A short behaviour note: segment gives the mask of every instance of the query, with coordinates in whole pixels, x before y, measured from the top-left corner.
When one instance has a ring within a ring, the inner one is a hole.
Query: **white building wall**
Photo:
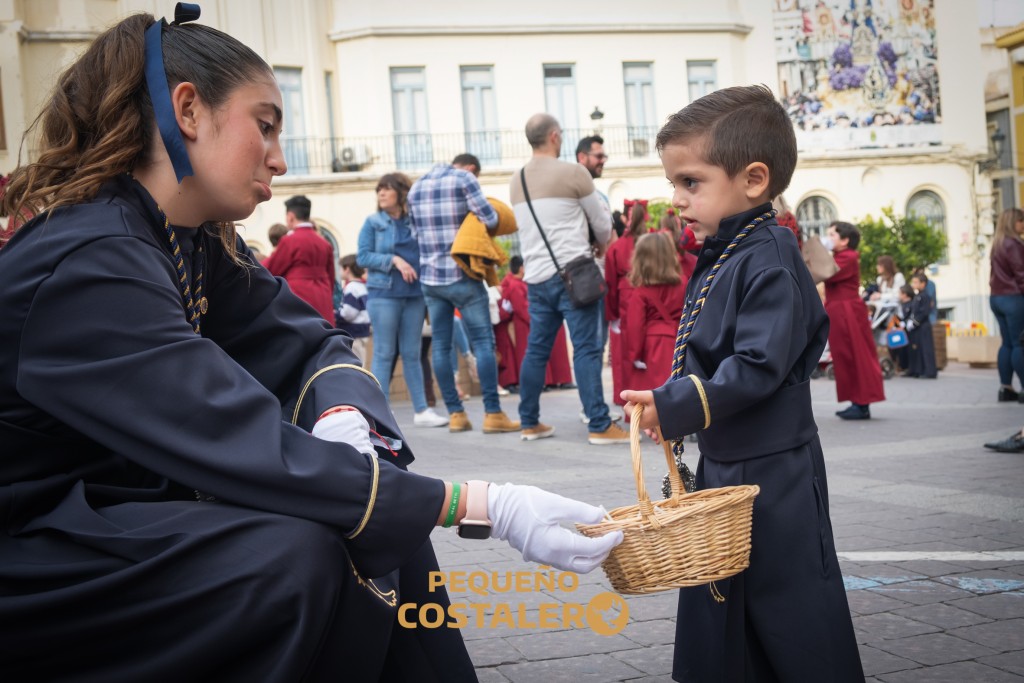
[[[305,135],[325,139],[331,132],[324,74],[334,74],[334,132],[345,139],[393,133],[390,66],[424,66],[430,132],[460,134],[463,128],[459,66],[493,64],[498,128],[519,132],[529,115],[544,109],[543,64],[574,63],[579,120],[562,126],[591,129],[589,114],[596,106],[604,112],[603,127],[626,125],[622,62],[653,62],[656,125],[689,102],[686,67],[688,60],[715,60],[718,87],[762,82],[778,90],[771,0],[636,0],[629,3],[528,0],[469,4],[449,0],[418,4],[401,0],[219,0],[203,3],[202,22],[229,32],[263,55],[272,66],[301,67]],[[987,236],[991,231],[990,188],[976,166],[988,154],[977,3],[958,0],[935,0],[942,111],[942,146],[910,150],[805,150],[786,198],[794,206],[813,194],[830,198],[842,218],[855,220],[890,205],[901,215],[914,191],[932,189],[946,205],[950,261],[935,272],[940,302],[962,320],[984,318],[987,307]],[[101,30],[133,10],[167,16],[174,3],[155,0],[0,0],[0,72],[8,151],[0,151],[0,173],[13,169],[21,133],[37,111],[57,73]],[[343,251],[353,251],[360,225],[375,206],[374,189],[378,173],[286,177],[275,182],[275,198],[246,221],[245,236],[266,250],[265,228],[283,218],[283,199],[300,192],[312,197],[314,215],[331,230]],[[668,188],[657,159],[630,159],[619,153],[611,158],[598,185],[618,207],[624,198],[668,199]],[[508,179],[521,162],[519,158],[486,165],[481,180],[487,194],[506,200]]]

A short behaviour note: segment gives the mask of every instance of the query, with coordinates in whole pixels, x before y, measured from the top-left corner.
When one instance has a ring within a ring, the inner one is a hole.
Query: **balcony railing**
[[[338,138],[282,137],[289,176],[316,175],[350,172],[381,174],[397,170],[415,173],[425,171],[438,162],[449,162],[460,153],[471,153],[479,158],[484,169],[499,167],[518,167],[530,158],[532,151],[521,130],[493,130],[457,133],[399,133],[377,136],[350,136]],[[613,164],[627,161],[656,162],[655,137],[659,127],[605,126],[599,133],[604,139],[605,152]],[[579,140],[595,133],[589,129],[563,129],[562,159],[575,162],[575,149]]]

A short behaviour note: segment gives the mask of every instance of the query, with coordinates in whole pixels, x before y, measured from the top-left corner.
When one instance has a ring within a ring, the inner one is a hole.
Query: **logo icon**
[[[628,605],[622,597],[612,592],[604,592],[594,596],[586,606],[585,617],[588,625],[596,634],[607,636],[616,634],[622,631],[626,625],[629,615]]]

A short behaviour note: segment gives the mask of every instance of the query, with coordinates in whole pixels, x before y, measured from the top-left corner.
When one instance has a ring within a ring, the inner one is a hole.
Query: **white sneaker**
[[[422,427],[436,427],[447,426],[449,423],[449,419],[438,415],[433,409],[428,407],[423,411],[415,414],[414,419],[414,425]]]
[[[497,390],[497,394],[500,396],[506,396],[510,395],[510,392],[502,386],[498,385]]]
[[[589,424],[590,420],[588,416],[586,414],[585,410],[581,410],[579,414],[580,419],[583,424]]]

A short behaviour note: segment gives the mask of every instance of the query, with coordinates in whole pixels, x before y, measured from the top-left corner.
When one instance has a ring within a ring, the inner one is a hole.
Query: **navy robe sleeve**
[[[654,397],[664,437],[670,440],[679,439],[705,428],[708,418],[712,425],[766,399],[777,391],[807,347],[809,341],[805,320],[804,302],[799,284],[790,270],[780,265],[765,270],[754,276],[742,296],[738,311],[729,319],[735,321],[735,329],[722,329],[716,337],[720,345],[732,338],[732,352],[719,364],[710,377],[697,376],[697,381],[685,376],[654,391]],[[695,335],[698,327],[723,325],[723,321],[703,317],[703,313],[695,324]],[[694,365],[687,357],[687,375]],[[713,286],[709,298],[717,293]]]
[[[202,337],[195,334],[186,319],[168,255],[144,240],[127,235],[98,238],[67,254],[36,290],[23,329],[16,382],[19,395],[88,439],[147,470],[231,503],[332,524],[347,535],[352,558],[362,572],[375,577],[397,568],[430,534],[443,498],[443,482],[407,472],[389,461],[357,452],[348,445],[318,440],[306,431],[324,408],[344,402],[365,411],[384,431],[400,434],[376,381],[358,368],[346,335],[331,330],[277,280],[259,268],[247,270],[227,266],[217,251],[207,284],[209,304]],[[296,426],[282,419],[282,402],[293,400],[319,371],[304,419]]]

